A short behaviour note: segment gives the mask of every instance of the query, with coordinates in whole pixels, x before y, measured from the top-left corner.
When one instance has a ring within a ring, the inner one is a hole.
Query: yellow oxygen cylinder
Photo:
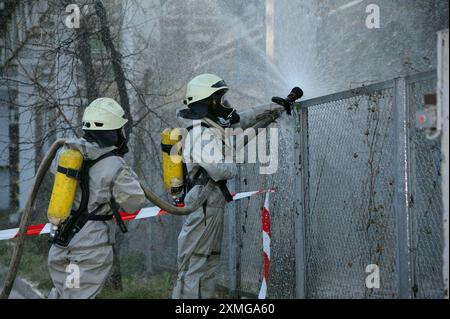
[[[182,157],[182,149],[180,141],[182,140],[182,134],[180,129],[167,129],[162,132],[162,136],[163,166],[163,172],[165,188],[169,195],[170,195],[174,198],[175,202],[183,196],[184,184],[184,175]],[[172,150],[174,146],[177,147],[176,153]]]
[[[76,150],[70,149],[63,151],[60,157],[58,165],[58,171],[55,176],[55,180],[47,213],[48,219],[53,225],[57,226],[66,220],[70,215],[79,182],[75,175],[81,170],[83,163],[83,157],[82,153]]]

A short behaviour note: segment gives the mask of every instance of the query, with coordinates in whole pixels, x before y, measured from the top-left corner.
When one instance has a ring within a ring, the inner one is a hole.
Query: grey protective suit
[[[73,238],[68,247],[62,247],[55,244],[51,247],[48,257],[48,268],[55,287],[48,298],[79,299],[94,298],[100,291],[111,270],[113,261],[113,254],[112,245],[115,239],[115,223],[113,219],[108,221],[88,221],[85,225]],[[120,156],[112,156],[101,160],[90,169],[90,195],[88,205],[89,212],[95,210],[99,205],[110,202],[111,196],[113,196],[122,209],[128,212],[134,212],[142,208],[145,202],[145,197],[137,176]],[[90,143],[83,139],[73,139],[67,141],[65,146],[57,155],[50,170],[55,174],[61,152],[66,148],[79,150],[87,158],[93,160],[117,148],[115,147],[101,148],[95,143]],[[98,215],[112,215],[109,205],[105,205]],[[81,198],[81,193],[78,188],[74,205],[74,209],[78,208]]]
[[[208,197],[205,211],[201,208],[186,217],[178,238],[178,274],[176,284],[172,295],[172,299],[210,299],[215,297],[215,277],[220,258],[223,232],[224,212],[226,201],[218,186]],[[183,146],[183,157],[190,159],[195,163],[187,163],[187,172],[195,171],[200,166],[204,168],[210,177],[215,181],[229,180],[234,178],[237,173],[237,167],[235,163],[228,163],[224,161],[224,153],[220,154],[214,152],[216,161],[203,162],[202,149],[207,145],[215,144],[219,148],[235,147],[231,145],[223,145],[222,138],[223,129],[208,119],[203,119],[211,128],[194,129],[189,132],[189,136]],[[240,127],[245,129],[253,124],[258,114],[272,109],[270,107],[250,109],[239,114],[241,119]],[[187,205],[191,204],[201,192],[203,186],[197,184],[187,195],[185,199]],[[210,140],[206,139],[200,142],[202,147],[198,149],[196,142],[201,141],[199,132],[206,133],[214,138]],[[180,120],[186,127],[192,125],[192,121]]]

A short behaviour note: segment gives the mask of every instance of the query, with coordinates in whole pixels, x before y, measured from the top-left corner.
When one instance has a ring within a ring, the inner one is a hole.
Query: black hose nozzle
[[[272,98],[272,102],[273,102],[280,105],[284,107],[288,115],[292,114],[292,104],[303,96],[303,90],[298,87],[294,87],[291,91],[289,95],[285,98],[278,97],[274,97]]]

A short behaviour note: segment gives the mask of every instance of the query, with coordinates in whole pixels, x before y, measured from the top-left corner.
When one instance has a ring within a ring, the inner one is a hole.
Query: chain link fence
[[[269,164],[239,164],[239,177],[229,184],[232,192],[242,192],[275,187],[278,191],[271,195],[272,237],[270,274],[268,293],[271,298],[443,298],[442,259],[443,246],[440,177],[440,142],[428,140],[422,131],[415,129],[415,113],[423,107],[423,95],[435,91],[436,80],[433,72],[376,84],[302,102],[301,107],[292,117],[284,115],[270,128],[278,130],[278,169],[274,175],[262,175],[259,169]],[[218,272],[218,285],[225,289],[217,297],[247,298],[257,297],[263,276],[262,230],[261,215],[265,196],[257,196],[227,205],[221,260]],[[135,222],[122,247],[122,259],[141,262],[142,271],[154,274],[167,271],[176,272],[177,238],[182,222],[179,217],[166,216],[152,221]],[[378,265],[380,273],[380,289],[370,289],[366,287],[367,270],[369,265]],[[267,155],[274,151],[270,144],[275,138],[268,139]],[[161,177],[155,175],[149,184],[159,183]]]
[[[297,204],[295,200],[299,195],[295,193],[298,178],[295,155],[296,137],[298,133],[298,120],[293,117],[287,118],[283,117],[272,129],[276,129],[279,139],[278,151],[279,155],[276,163],[272,162],[270,164],[278,166],[277,174],[271,175],[260,174],[260,168],[268,166],[269,162],[265,164],[253,164],[247,163],[239,165],[239,178],[231,184],[230,190],[238,192],[243,192],[276,187],[278,191],[270,197],[270,208],[273,213],[271,219],[272,240],[271,245],[271,297],[276,298],[295,298],[295,225]],[[262,246],[262,210],[264,202],[264,195],[242,200],[232,204],[227,209],[225,220],[225,226],[221,265],[219,273],[219,283],[230,291],[232,297],[239,298],[252,298],[257,297],[264,274]],[[269,138],[270,130],[266,137],[267,145],[266,153],[268,156],[273,149],[269,143],[275,139]]]
[[[241,165],[239,179],[235,182],[236,191],[247,191],[259,187],[277,187],[278,191],[271,199],[272,227],[272,256],[268,296],[275,298],[443,298],[442,263],[443,238],[442,233],[442,197],[440,187],[440,142],[427,140],[423,132],[415,128],[415,112],[423,107],[423,94],[435,92],[436,81],[434,73],[425,73],[368,86],[303,102],[300,110],[295,119],[284,117],[274,127],[279,128],[279,169],[275,175],[261,175],[258,171],[260,165],[250,164]],[[256,296],[263,276],[261,217],[263,198],[253,198],[238,203],[228,211],[226,237],[221,269],[221,283],[232,291],[235,297]],[[369,265],[377,265],[380,273],[380,289],[366,287]]]
[[[396,145],[393,118],[393,89],[389,87],[378,90],[366,91],[362,94],[355,91],[353,96],[335,100],[311,107],[308,112],[309,152],[309,186],[307,184],[310,206],[305,218],[306,282],[307,298],[346,298],[396,297],[397,270],[396,266],[395,223],[393,200],[395,183],[393,164]],[[366,267],[372,264],[379,265],[383,281],[382,290],[369,290],[365,288]]]
[[[427,140],[424,133],[415,128],[415,112],[422,108],[425,94],[435,92],[436,82],[434,73],[426,73],[331,96],[328,102],[310,104],[308,108],[309,190],[310,209],[305,212],[306,264],[305,269],[306,297],[319,298],[325,297],[342,298],[373,298],[388,297],[439,298],[443,296],[442,265],[442,197],[440,187],[440,142]],[[381,288],[372,290],[365,288],[365,266],[376,263],[380,268]]]

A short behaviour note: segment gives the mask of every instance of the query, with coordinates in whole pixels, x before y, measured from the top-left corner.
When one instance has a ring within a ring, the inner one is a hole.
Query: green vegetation
[[[171,293],[175,279],[175,275],[167,273],[163,273],[153,276],[144,278],[134,277],[127,277],[123,278],[123,291],[113,290],[105,287],[98,298],[103,299],[167,299],[171,297]]]
[[[49,244],[47,241],[47,237],[43,236],[44,237],[31,237],[26,239],[24,251],[18,274],[19,276],[28,280],[29,281],[37,284],[37,288],[42,291],[45,295],[49,292],[52,286],[52,282],[47,269],[47,259]],[[0,241],[0,265],[8,268],[14,246],[13,241]]]
[[[122,256],[120,262],[121,266],[121,270],[122,276],[126,278],[130,278],[138,276],[142,274],[146,273],[147,268],[146,261],[146,256],[141,252],[129,252],[126,257]]]
[[[126,257],[122,256],[121,261],[122,285],[124,290],[120,291],[109,287],[104,287],[98,298],[105,299],[165,299],[170,298],[176,275],[165,272],[153,276],[146,275],[147,269],[146,257],[142,252],[136,251],[128,253]]]

